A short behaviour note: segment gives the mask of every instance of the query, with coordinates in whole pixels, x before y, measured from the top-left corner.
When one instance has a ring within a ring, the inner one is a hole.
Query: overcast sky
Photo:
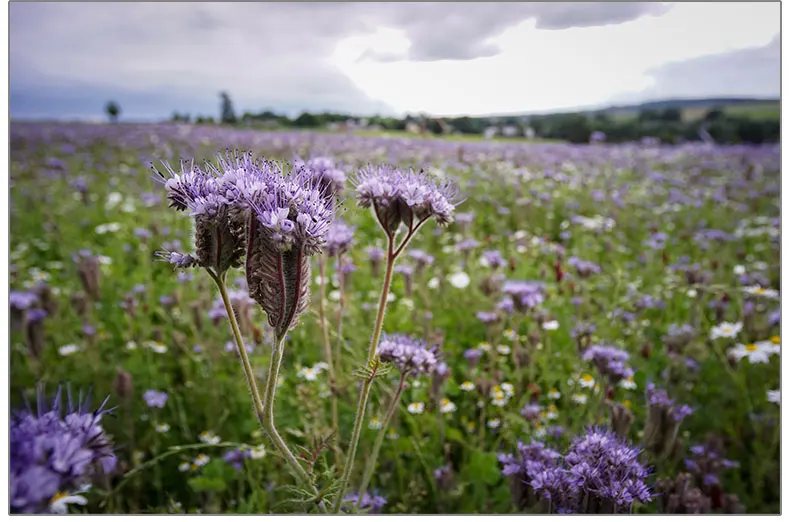
[[[10,110],[12,118],[101,118],[106,100],[115,99],[126,117],[137,119],[166,118],[174,111],[218,115],[220,90],[229,91],[238,112],[270,109],[295,115],[304,110],[396,115],[421,112],[439,115],[527,113],[669,98],[740,96],[778,97],[780,80],[780,7],[778,3],[598,3],[574,4],[552,3],[288,3],[10,3]]]

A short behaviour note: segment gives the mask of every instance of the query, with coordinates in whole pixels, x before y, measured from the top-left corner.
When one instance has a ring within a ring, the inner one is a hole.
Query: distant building
[[[421,132],[421,127],[418,123],[410,122],[406,124],[406,131],[413,134],[420,134]]]
[[[499,130],[496,126],[491,126],[484,129],[483,135],[486,140],[491,139],[495,137],[499,131]]]
[[[534,139],[536,137],[536,133],[534,129],[531,127],[527,127],[524,133],[526,138],[530,139]]]
[[[507,126],[503,126],[501,130],[501,134],[506,137],[514,137],[518,135],[519,131],[518,127],[511,125],[505,125]]]

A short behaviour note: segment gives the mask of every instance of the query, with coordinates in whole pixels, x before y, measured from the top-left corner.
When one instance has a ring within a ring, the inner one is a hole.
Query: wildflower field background
[[[363,166],[384,164],[424,170],[438,179],[456,179],[461,193],[451,224],[427,221],[397,259],[382,331],[420,340],[440,355],[424,375],[404,378],[402,397],[383,426],[401,375],[392,369],[374,379],[346,496],[353,500],[381,429],[380,455],[361,503],[345,502],[343,509],[387,513],[632,512],[636,513],[779,512],[779,317],[780,147],[634,144],[590,145],[424,140],[317,133],[243,131],[224,127],[12,123],[10,179],[11,400],[15,412],[35,411],[37,382],[47,410],[58,386],[91,393],[94,408],[109,396],[101,423],[115,460],[81,474],[79,490],[58,491],[28,502],[33,490],[48,491],[31,463],[11,465],[12,509],[34,510],[35,501],[61,511],[100,513],[265,513],[318,511],[256,419],[222,300],[204,269],[178,270],[155,254],[162,251],[192,252],[192,219],[169,208],[165,187],[152,168],[194,158],[196,166],[228,150],[250,151],[255,157],[292,162],[298,158],[345,174],[339,216],[351,229],[353,241],[345,253],[312,256],[311,304],[288,336],[276,391],[276,427],[328,504],[332,504],[354,422],[360,383],[382,286],[386,237],[370,210],[357,205],[354,180]],[[243,270],[232,269],[227,278],[229,294],[259,387],[264,387],[274,337],[265,313],[248,292]],[[335,387],[330,387],[325,342],[334,354]],[[339,435],[333,438],[331,396],[337,396]]]

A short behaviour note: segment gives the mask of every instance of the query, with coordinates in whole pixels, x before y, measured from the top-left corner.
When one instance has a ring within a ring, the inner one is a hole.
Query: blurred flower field
[[[632,144],[618,146],[444,141],[314,133],[259,132],[218,127],[11,123],[10,228],[11,510],[20,512],[123,513],[272,513],[328,511],[386,513],[778,513],[780,494],[779,319],[780,147]],[[207,264],[201,257],[207,220],[215,223],[208,196],[175,196],[189,178],[178,168],[183,158],[186,171],[212,161],[211,185],[264,169],[262,159],[295,163],[290,181],[313,191],[321,201],[288,196],[281,186],[240,208],[258,215],[276,250],[254,249],[250,232]],[[253,380],[299,470],[256,415],[241,361],[249,360]],[[289,262],[298,250],[297,277],[285,270],[280,303],[266,285],[275,258]],[[224,278],[244,350],[239,350],[219,288],[207,271]],[[269,388],[273,348],[284,345],[276,386]],[[395,262],[388,236],[405,240]],[[378,296],[389,274],[390,291]],[[310,179],[326,180],[320,191]],[[380,339],[374,327],[383,316]]]

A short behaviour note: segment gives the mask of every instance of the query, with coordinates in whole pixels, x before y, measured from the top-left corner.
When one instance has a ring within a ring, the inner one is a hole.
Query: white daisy
[[[736,275],[743,275],[745,272],[745,267],[742,265],[736,265],[733,270],[733,273]]]
[[[771,390],[767,391],[767,400],[778,405],[780,404],[780,390]]]
[[[449,277],[450,284],[456,288],[461,289],[466,288],[470,283],[471,279],[466,273],[462,272],[458,272],[453,274]]]
[[[199,454],[193,462],[194,465],[198,467],[202,467],[209,463],[210,461],[210,457],[204,454]]]
[[[487,426],[491,429],[497,429],[501,424],[501,420],[497,418],[494,418],[487,421]]]
[[[558,321],[554,320],[550,320],[552,321],[547,321],[542,324],[542,328],[547,331],[553,331],[558,329],[559,325]]]
[[[466,381],[460,385],[461,390],[466,391],[471,391],[475,389],[475,385],[470,381]]]
[[[711,339],[724,338],[735,338],[742,329],[742,323],[731,323],[723,322],[719,325],[715,326],[711,329],[710,337]]]
[[[304,368],[300,369],[297,375],[301,378],[308,381],[315,381],[317,377],[317,372],[315,372],[313,368]]]
[[[440,411],[443,413],[451,413],[456,411],[457,409],[456,405],[453,402],[446,398],[445,398],[441,400]]]
[[[266,450],[263,444],[259,445],[251,448],[249,456],[253,459],[256,460],[264,458],[266,454]]]
[[[435,277],[433,277],[428,281],[427,285],[429,289],[437,289],[439,286],[439,279]]]
[[[50,500],[49,509],[52,514],[68,514],[68,505],[72,504],[85,505],[87,504],[87,499],[78,493],[85,493],[90,489],[90,485],[86,485],[79,488],[74,494],[70,494],[63,492],[59,492]]]
[[[204,431],[199,435],[199,439],[202,443],[207,444],[217,444],[221,442],[221,438],[212,432],[208,431]]]
[[[586,404],[588,399],[586,395],[582,394],[575,394],[571,397],[573,401],[579,404]]]
[[[555,388],[553,388],[548,392],[547,396],[549,399],[554,400],[558,399],[561,397],[561,393]]]
[[[756,296],[763,297],[771,299],[775,299],[779,297],[779,292],[776,290],[768,288],[763,288],[758,285],[743,287],[743,291],[748,294]]]
[[[340,298],[341,295],[339,290],[334,290],[330,292],[329,291],[328,297],[329,301],[337,302],[341,299]]]
[[[496,349],[498,353],[502,355],[506,355],[510,354],[511,350],[510,346],[504,345],[498,345]]]
[[[692,288],[693,289],[689,289],[686,293],[687,296],[691,298],[695,298],[697,296],[697,292],[696,290]]]
[[[75,344],[69,344],[63,346],[58,349],[59,354],[62,356],[67,356],[75,353],[79,351],[81,349]]]
[[[769,347],[771,344],[769,340],[768,346],[764,343],[755,343],[746,345],[738,344],[727,352],[738,360],[745,358],[748,358],[749,362],[753,364],[760,363],[767,363],[772,352],[768,351]]]
[[[368,428],[370,429],[377,430],[381,429],[383,425],[381,421],[378,417],[374,417],[369,421]]]
[[[511,329],[508,329],[503,332],[503,336],[508,340],[510,341],[514,341],[518,339],[518,335],[515,331]]]
[[[169,424],[165,423],[160,423],[155,426],[155,430],[159,433],[167,433],[170,429],[170,428]]]
[[[414,403],[409,404],[407,408],[408,412],[414,414],[422,414],[424,411],[424,403],[422,402],[412,402]]]
[[[581,375],[578,382],[584,388],[593,388],[595,385],[595,379],[588,373],[586,373]]]
[[[637,388],[637,386],[635,382],[634,381],[632,376],[630,376],[623,379],[619,382],[619,386],[625,389],[632,390]]]
[[[189,462],[183,462],[179,464],[178,469],[179,471],[184,472],[189,471],[191,467],[191,466]]]

